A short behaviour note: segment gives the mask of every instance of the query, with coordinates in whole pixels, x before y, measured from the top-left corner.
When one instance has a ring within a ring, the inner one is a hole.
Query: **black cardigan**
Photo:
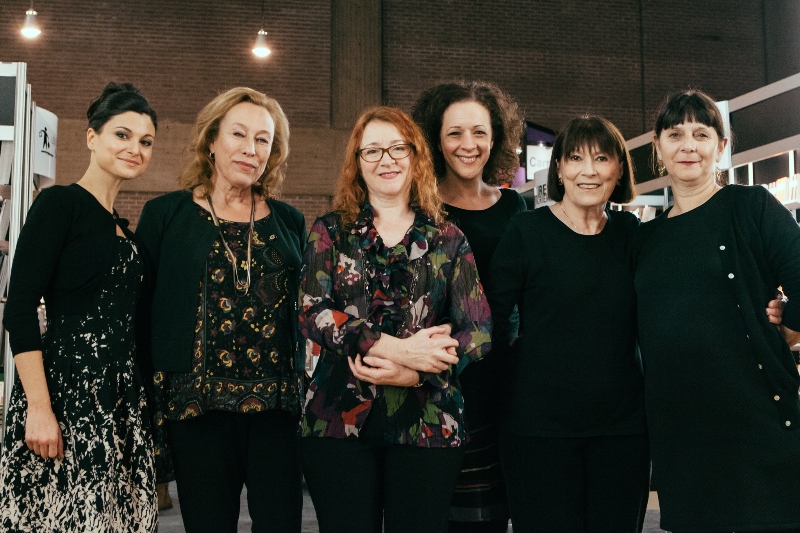
[[[136,233],[145,251],[148,268],[147,282],[137,318],[141,333],[139,337],[140,350],[151,353],[153,366],[156,371],[177,372],[190,372],[200,283],[206,258],[218,235],[218,228],[211,222],[199,216],[190,191],[180,190],[159,197],[145,203]],[[306,231],[304,217],[298,210],[282,202],[270,199],[268,203],[272,215],[269,221],[271,245],[275,247],[296,275],[290,278],[290,296],[294,299],[296,308],[302,252],[306,242]],[[292,325],[292,340],[296,348],[295,369],[300,373],[304,369],[305,345],[298,342],[299,334],[296,321]]]
[[[42,191],[31,206],[17,243],[11,273],[8,297],[4,311],[3,324],[9,333],[10,344],[13,354],[42,349],[37,308],[43,296],[49,316],[86,314],[95,302],[103,275],[109,270],[115,248],[116,236],[115,224],[119,225],[127,237],[133,238],[124,219],[118,219],[104,208],[91,193],[79,185],[74,184],[67,186],[54,186]]]
[[[789,347],[764,312],[768,302],[774,298],[777,288],[781,286],[788,299],[783,311],[782,324],[794,331],[800,331],[800,228],[790,212],[763,187],[728,185],[726,189],[727,198],[730,221],[727,232],[722,238],[723,245],[716,251],[725,270],[731,273],[730,293],[739,306],[759,366],[764,372],[766,394],[781,397],[775,403],[781,415],[779,421],[784,429],[794,431],[800,427],[800,401],[798,397],[800,377]],[[654,230],[664,223],[668,215],[666,211],[657,218],[641,226],[636,234],[635,254],[648,245],[648,241]]]

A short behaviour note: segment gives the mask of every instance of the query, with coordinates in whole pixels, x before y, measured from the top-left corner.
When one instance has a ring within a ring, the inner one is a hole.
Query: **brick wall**
[[[634,0],[583,1],[505,0],[466,3],[458,0],[416,0],[412,2],[384,1],[383,21],[384,100],[409,110],[420,91],[438,82],[454,78],[493,80],[518,100],[528,120],[556,129],[578,114],[589,112],[603,115],[617,124],[628,138],[650,130],[655,109],[667,92],[691,86],[704,89],[720,100],[737,96],[764,85],[764,54],[761,0],[726,0],[647,2]],[[644,71],[644,100],[642,94],[642,66]],[[644,37],[641,48],[640,27]]]
[[[250,86],[277,98],[293,125],[321,127],[329,124],[330,78],[330,0],[292,0],[288,2],[265,2],[265,27],[269,46],[274,52],[265,60],[257,60],[250,51],[261,23],[261,0],[165,0],[138,2],[95,0],[50,0],[35,4],[43,34],[31,42],[18,35],[29,0],[3,0],[0,4],[0,61],[28,62],[28,76],[37,102],[62,118],[84,118],[87,106],[108,81],[129,81],[139,86],[162,117],[179,122],[191,123],[200,109],[220,91],[240,85]]]
[[[265,24],[273,54],[261,62],[249,52],[260,24],[261,4],[259,0],[126,2],[99,0],[50,0],[37,5],[43,33],[36,41],[24,40],[19,34],[28,0],[0,0],[0,61],[26,61],[35,102],[59,115],[58,183],[69,183],[80,178],[89,160],[85,142],[85,108],[108,80],[136,82],[159,113],[160,125],[151,167],[143,178],[124,184],[120,199],[130,219],[139,219],[136,210],[146,198],[175,188],[196,112],[219,91],[237,85],[249,85],[276,97],[288,114],[292,129],[288,176],[281,193],[297,202],[310,221],[328,207],[349,131],[332,127],[332,52],[342,39],[332,39],[331,31],[359,32],[357,28],[333,25],[331,6],[344,0],[299,0],[266,3]],[[703,88],[719,99],[731,98],[765,84],[763,0],[675,0],[666,3],[641,0],[495,0],[488,2],[453,0],[360,0],[382,3],[381,63],[383,101],[408,110],[422,89],[453,77],[494,80],[518,100],[527,119],[557,129],[576,114],[591,112],[607,116],[630,138],[649,129],[655,109],[666,92],[689,86]]]
[[[137,224],[141,213],[142,208],[147,201],[160,195],[162,193],[152,192],[126,191],[121,191],[118,195],[116,200],[114,206],[120,217],[127,219],[130,224],[130,228],[135,230]]]

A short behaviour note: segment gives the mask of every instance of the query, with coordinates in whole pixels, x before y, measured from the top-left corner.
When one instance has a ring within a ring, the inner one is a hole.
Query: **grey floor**
[[[179,509],[179,502],[174,483],[170,483],[170,493],[173,500],[173,509],[161,512],[159,520],[159,533],[185,533]],[[304,492],[304,501],[302,533],[317,533],[318,529],[312,502],[307,492]],[[659,512],[657,508],[653,509],[649,508],[647,512],[643,533],[656,533],[664,531],[658,527],[659,517]],[[242,492],[241,507],[238,529],[241,533],[250,532],[251,526],[246,498],[246,492]],[[648,506],[653,508],[656,504]]]

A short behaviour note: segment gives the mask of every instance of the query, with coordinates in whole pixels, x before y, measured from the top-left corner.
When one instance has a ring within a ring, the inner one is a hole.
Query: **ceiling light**
[[[33,3],[31,3],[30,9],[26,11],[26,15],[25,22],[21,30],[22,35],[27,38],[31,39],[37,37],[41,32],[38,26],[37,19],[37,12],[33,8]]]
[[[267,32],[262,29],[258,32],[254,48],[252,49],[252,53],[258,57],[263,58],[269,55],[271,51],[267,46],[266,42],[266,38]]]
[[[265,4],[266,0],[262,0],[261,17],[261,28],[258,33],[252,53],[260,58],[266,58],[271,52],[267,45],[266,40],[267,33],[264,29]]]

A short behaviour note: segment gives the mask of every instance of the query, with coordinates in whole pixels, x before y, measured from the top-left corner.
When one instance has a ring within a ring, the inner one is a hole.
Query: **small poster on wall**
[[[55,184],[56,170],[56,158],[58,123],[57,115],[37,106],[34,124],[34,162],[33,166],[35,187],[40,190]]]
[[[550,199],[548,188],[548,173],[549,169],[545,168],[536,172],[534,175],[534,182],[535,188],[534,192],[535,202],[534,208],[538,208],[553,205],[555,202]]]
[[[536,145],[526,145],[527,176],[527,180],[531,181],[537,171],[549,168],[550,159],[552,150],[552,146],[547,146],[543,144]]]

